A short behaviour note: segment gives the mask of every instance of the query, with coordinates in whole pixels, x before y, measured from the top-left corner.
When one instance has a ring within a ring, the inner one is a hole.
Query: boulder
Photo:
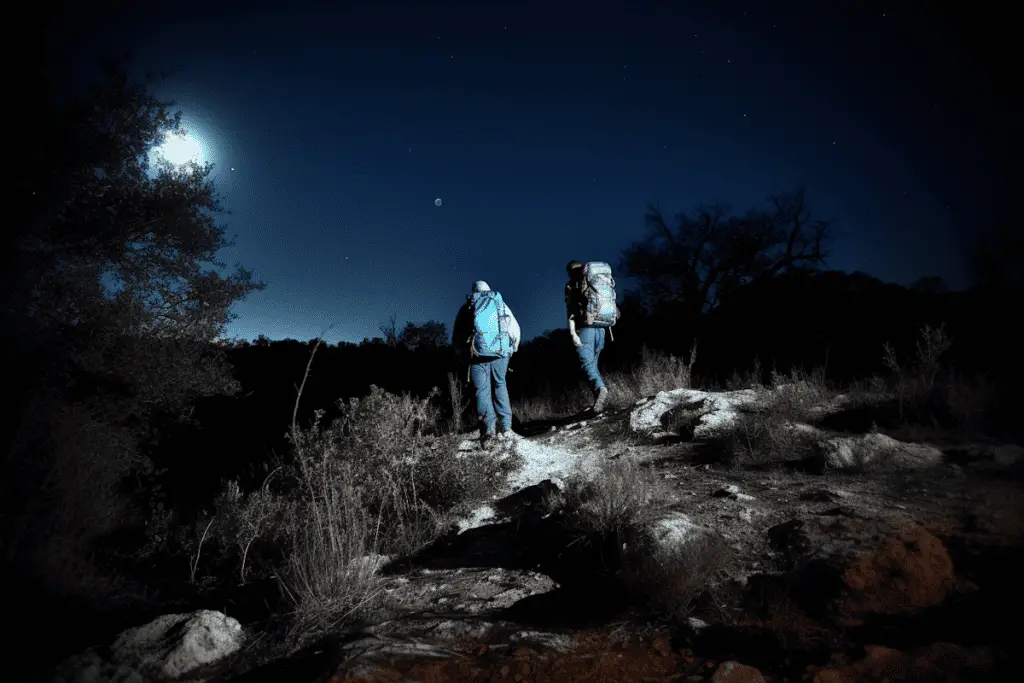
[[[192,613],[164,615],[145,625],[123,631],[108,648],[95,648],[67,660],[60,666],[51,680],[55,683],[120,683],[158,681],[175,681],[194,678],[198,673],[224,660],[238,651],[244,640],[244,632],[238,621],[217,611],[202,610]]]
[[[824,458],[826,466],[837,469],[857,469],[869,466],[881,465],[907,470],[928,468],[942,463],[944,459],[942,451],[930,445],[902,442],[880,433],[869,433],[863,435],[848,437],[824,437],[818,443],[819,451]]]
[[[910,524],[842,515],[791,520],[767,529],[769,547],[779,555],[779,562],[790,574],[795,594],[805,607],[842,626],[856,626],[875,616],[895,617],[912,615],[920,610],[940,604],[949,596],[955,584],[953,564],[943,543],[926,529]]]
[[[833,605],[837,621],[844,626],[857,626],[872,616],[906,616],[941,603],[948,597],[954,586],[954,568],[946,548],[938,538],[924,529],[919,528],[888,539],[875,549],[862,555],[847,565],[841,576],[843,587],[840,595]]]
[[[753,667],[748,666],[735,661],[727,661],[720,664],[712,676],[711,683],[765,683],[765,679],[759,670]]]

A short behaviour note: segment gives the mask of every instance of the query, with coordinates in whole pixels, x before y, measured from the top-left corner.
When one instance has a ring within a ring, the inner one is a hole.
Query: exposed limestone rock
[[[155,681],[180,681],[222,661],[240,649],[244,639],[244,633],[238,621],[219,612],[204,610],[193,613],[164,615],[145,625],[122,632],[108,648],[96,648],[71,658],[62,665],[52,679],[52,683],[127,683]]]

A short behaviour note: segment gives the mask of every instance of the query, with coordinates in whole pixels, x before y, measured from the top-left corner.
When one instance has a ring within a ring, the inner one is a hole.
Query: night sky
[[[804,185],[814,215],[837,221],[831,268],[862,271],[907,285],[921,275],[941,275],[955,288],[967,285],[962,245],[972,225],[995,210],[1000,135],[990,85],[976,57],[949,32],[968,18],[923,16],[927,3],[778,2],[488,3],[305,3],[168,3],[145,14],[70,14],[76,40],[65,44],[78,57],[104,50],[131,50],[138,68],[173,72],[156,94],[176,101],[191,134],[201,141],[228,209],[227,231],[237,242],[222,260],[251,268],[269,287],[237,305],[229,336],[309,339],[331,324],[328,341],[372,338],[393,312],[399,321],[452,320],[474,280],[485,279],[506,297],[528,338],[563,324],[564,264],[570,259],[618,261],[621,251],[644,234],[644,208],[652,202],[671,214],[721,200],[740,211],[763,204],[768,196]]]

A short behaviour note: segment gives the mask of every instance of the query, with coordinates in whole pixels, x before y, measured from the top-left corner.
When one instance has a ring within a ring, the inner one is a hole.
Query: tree
[[[744,216],[732,216],[725,205],[700,206],[693,215],[683,214],[676,217],[673,228],[659,209],[651,206],[646,216],[648,234],[623,253],[620,269],[638,281],[637,293],[648,310],[670,307],[689,315],[696,315],[716,307],[724,297],[741,286],[797,268],[813,268],[823,263],[827,255],[824,249],[829,236],[830,224],[813,218],[807,208],[803,189],[771,198],[769,209],[748,211]]]
[[[394,348],[398,346],[400,332],[397,323],[397,314],[393,313],[387,322],[379,326],[379,329],[384,336],[384,343]]]
[[[8,432],[4,511],[23,535],[43,547],[75,549],[119,520],[118,483],[128,474],[147,470],[145,447],[162,419],[184,413],[194,397],[232,391],[235,385],[217,340],[231,317],[231,304],[263,286],[243,267],[228,273],[215,256],[228,244],[219,218],[224,214],[207,165],[150,164],[149,153],[168,134],[181,132],[181,117],[151,95],[150,84],[130,82],[122,65],[107,66],[103,80],[82,92],[60,97],[40,87],[39,97],[22,102],[35,127],[27,131],[38,144],[21,175],[20,219],[9,233],[3,275],[2,325],[11,365],[19,372],[10,386],[23,408]]]
[[[413,351],[421,349],[440,348],[448,346],[448,335],[445,323],[429,321],[422,324],[407,323],[398,338],[398,343]]]

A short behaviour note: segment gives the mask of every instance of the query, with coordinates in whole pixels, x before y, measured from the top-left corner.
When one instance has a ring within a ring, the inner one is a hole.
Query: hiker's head
[[[574,259],[567,264],[566,269],[568,274],[571,279],[577,279],[581,277],[583,273],[583,263]]]
[[[472,289],[473,293],[485,292],[490,290],[489,284],[482,280],[474,282]]]

